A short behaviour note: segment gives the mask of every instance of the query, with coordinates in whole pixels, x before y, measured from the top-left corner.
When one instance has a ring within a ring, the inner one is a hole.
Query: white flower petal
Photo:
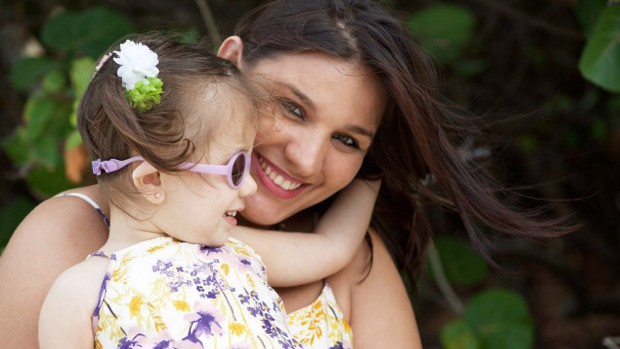
[[[157,54],[150,49],[145,45],[128,40],[120,45],[120,50],[113,52],[118,56],[113,60],[120,66],[116,73],[122,80],[123,87],[128,90],[132,90],[137,82],[142,80],[147,81],[146,77],[157,77],[159,70],[157,66],[159,62]]]

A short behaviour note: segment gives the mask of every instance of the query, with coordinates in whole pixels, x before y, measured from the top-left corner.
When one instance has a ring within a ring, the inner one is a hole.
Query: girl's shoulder
[[[101,286],[106,274],[109,261],[107,258],[96,258],[89,258],[69,268],[61,273],[56,279],[52,285],[46,297],[42,307],[43,317],[51,321],[66,312],[66,316],[73,317],[76,323],[91,316],[98,302]]]

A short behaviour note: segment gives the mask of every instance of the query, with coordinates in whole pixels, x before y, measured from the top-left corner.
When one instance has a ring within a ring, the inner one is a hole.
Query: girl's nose
[[[243,198],[249,196],[253,194],[257,191],[257,184],[253,178],[249,173],[244,179],[244,180],[241,186],[238,191],[239,191],[239,197]]]

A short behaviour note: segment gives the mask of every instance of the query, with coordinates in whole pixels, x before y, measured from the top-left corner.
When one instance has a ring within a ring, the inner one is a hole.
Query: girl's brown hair
[[[95,74],[80,102],[77,115],[78,127],[87,152],[94,159],[126,159],[138,154],[162,172],[178,172],[181,164],[204,156],[203,152],[211,138],[221,131],[225,122],[238,123],[255,128],[256,119],[231,118],[230,111],[235,103],[246,104],[242,107],[251,108],[253,117],[260,102],[259,94],[230,62],[213,55],[209,45],[181,43],[173,36],[160,33],[152,33],[131,37],[133,41],[145,45],[158,55],[159,78],[163,81],[163,92],[160,103],[144,113],[132,107],[125,96],[121,81],[116,73],[119,67],[114,61],[113,47],[109,52],[112,56],[106,60]],[[111,202],[119,206],[119,199],[131,192],[130,176],[122,175],[123,170],[99,175],[98,180]],[[114,185],[108,185],[110,181],[114,181]]]
[[[419,272],[431,234],[430,225],[422,210],[419,198],[425,197],[458,213],[473,244],[487,258],[483,237],[474,225],[479,222],[508,235],[526,237],[551,237],[571,230],[558,224],[559,220],[537,220],[539,211],[527,212],[511,209],[496,198],[499,188],[489,176],[475,164],[464,160],[455,146],[470,129],[465,118],[450,112],[441,100],[438,90],[437,74],[432,62],[411,36],[403,22],[376,0],[275,0],[253,10],[240,20],[235,32],[244,42],[243,61],[250,67],[260,60],[280,54],[302,52],[320,52],[366,66],[378,76],[388,97],[388,103],[373,143],[358,175],[366,178],[379,175],[384,178],[371,225],[380,233],[400,268],[413,277]],[[434,186],[422,185],[431,180]]]

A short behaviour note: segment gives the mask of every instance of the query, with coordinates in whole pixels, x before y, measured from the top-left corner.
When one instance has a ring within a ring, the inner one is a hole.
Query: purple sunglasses
[[[184,170],[208,174],[225,175],[229,186],[234,189],[240,188],[250,168],[250,154],[245,151],[240,151],[232,156],[226,165],[215,165],[188,163],[182,164],[180,168]],[[103,161],[99,159],[92,161],[92,167],[93,173],[97,176],[101,175],[102,170],[107,173],[115,172],[123,168],[133,162],[145,160],[140,156],[138,156],[123,160],[111,159]]]

